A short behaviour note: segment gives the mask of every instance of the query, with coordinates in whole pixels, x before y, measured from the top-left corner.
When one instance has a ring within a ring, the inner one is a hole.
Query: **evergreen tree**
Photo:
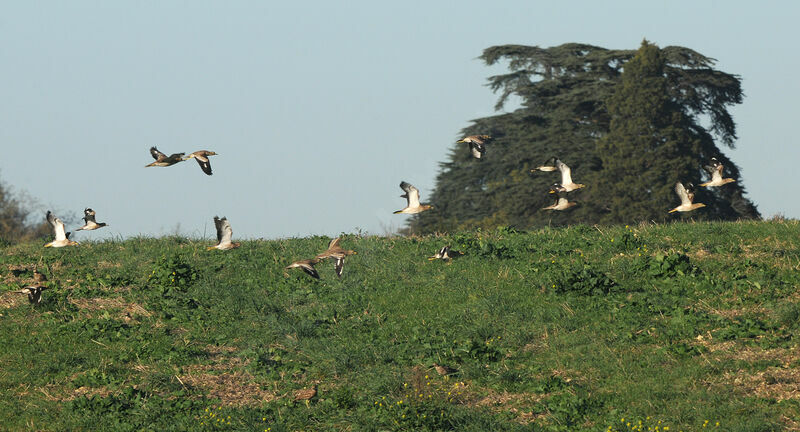
[[[676,180],[700,182],[703,164],[714,155],[726,166],[726,173],[738,179],[738,168],[718,151],[714,138],[731,148],[736,138],[735,125],[726,107],[741,102],[742,96],[739,77],[712,69],[713,60],[685,47],[660,48],[645,41],[639,50],[611,50],[584,44],[567,44],[550,48],[511,45],[486,48],[481,58],[490,65],[507,59],[511,73],[490,77],[489,86],[501,95],[495,108],[500,110],[512,95],[521,98],[521,107],[513,112],[475,120],[462,134],[488,134],[493,137],[482,160],[473,159],[464,144],[453,145],[448,162],[443,162],[431,200],[437,210],[420,214],[410,222],[410,231],[428,232],[509,225],[521,228],[574,223],[610,223],[668,219],[667,211],[678,202],[673,190]],[[714,191],[698,191],[696,200],[709,206],[691,215],[697,219],[728,219],[760,217],[754,205],[744,198],[741,180]],[[561,179],[558,174],[529,171],[554,155],[572,167],[573,180],[588,186],[568,195],[580,205],[563,212],[544,212],[539,210],[553,201],[548,186]],[[708,126],[702,126],[700,119],[707,118]]]

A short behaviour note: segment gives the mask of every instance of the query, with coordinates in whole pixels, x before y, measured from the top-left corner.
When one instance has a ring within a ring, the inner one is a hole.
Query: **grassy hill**
[[[800,225],[795,221],[733,223],[683,223],[607,228],[581,226],[517,233],[510,229],[416,238],[344,237],[341,246],[359,253],[346,259],[343,278],[337,280],[331,262],[318,265],[322,280],[316,281],[302,272],[282,270],[292,260],[311,257],[326,248],[329,238],[318,237],[269,241],[245,241],[241,248],[226,252],[204,250],[210,242],[175,237],[86,243],[74,248],[46,249],[39,243],[0,248],[0,430],[235,430],[252,431],[335,430],[576,430],[743,431],[800,430]],[[31,269],[35,264],[50,278],[42,305],[31,307],[24,295],[11,292],[31,281]],[[425,259],[446,243],[466,254],[450,263]],[[294,401],[293,392],[318,384],[318,395],[308,403]],[[434,362],[457,370],[441,377],[432,366]]]

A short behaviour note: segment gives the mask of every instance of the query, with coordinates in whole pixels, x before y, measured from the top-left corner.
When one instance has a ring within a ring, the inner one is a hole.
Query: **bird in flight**
[[[549,206],[542,208],[544,210],[554,210],[559,211],[566,210],[575,205],[576,205],[576,202],[569,202],[563,191],[558,190],[551,187],[550,193],[555,193],[557,196],[556,202]]]
[[[680,205],[669,211],[669,213],[678,212],[685,212],[692,211],[698,208],[705,207],[705,204],[701,203],[693,203],[694,195],[694,188],[692,183],[688,183],[686,188],[681,182],[677,182],[675,186],[675,191],[681,201]]]
[[[237,248],[241,246],[241,243],[231,241],[232,237],[232,228],[226,217],[220,218],[216,216],[213,218],[216,230],[218,243],[216,245],[208,247],[207,250],[217,249],[220,250],[227,250]]]
[[[550,172],[555,171],[558,169],[556,165],[557,157],[552,157],[546,161],[541,165],[531,170],[531,172],[537,171]]]
[[[338,245],[341,239],[340,237],[332,240],[329,244],[327,250],[317,255],[314,259],[323,260],[329,258],[335,258],[334,268],[337,276],[341,277],[343,270],[343,265],[345,256],[357,254],[357,252],[350,250],[345,250]]]
[[[160,151],[155,147],[151,147],[150,150],[151,155],[156,161],[145,166],[146,167],[156,166],[161,167],[165,167],[170,166],[183,161],[184,153],[175,153],[168,156]]]
[[[723,164],[718,161],[715,157],[712,157],[708,165],[704,166],[704,168],[711,176],[711,180],[708,182],[700,184],[700,186],[707,187],[716,187],[724,185],[735,181],[735,179],[729,178],[723,178],[722,173],[724,168]]]
[[[419,190],[408,182],[402,181],[399,187],[405,191],[405,194],[400,196],[407,199],[407,206],[400,210],[393,212],[395,214],[414,214],[431,209],[434,206],[428,205],[420,205],[420,199]]]
[[[285,269],[298,268],[302,269],[306,273],[316,279],[319,279],[320,277],[314,266],[316,264],[321,260],[314,257],[314,259],[301,260],[293,262],[293,263],[285,267]]]
[[[46,218],[53,228],[54,232],[54,240],[44,245],[44,247],[61,247],[78,245],[78,243],[69,239],[70,232],[65,232],[65,228],[63,222],[51,212],[48,210],[46,214]]]
[[[461,139],[456,142],[459,143],[468,143],[472,154],[476,159],[481,159],[483,154],[485,153],[485,145],[492,137],[488,135],[471,135]]]
[[[103,222],[104,223],[97,223],[95,218],[96,212],[90,208],[86,208],[84,211],[85,215],[83,219],[85,222],[84,226],[78,228],[74,231],[87,230],[95,230],[107,226],[107,224]]]
[[[194,152],[183,158],[183,160],[188,160],[192,158],[195,158],[203,172],[208,175],[212,175],[212,171],[210,163],[209,156],[218,155],[215,152],[206,150],[200,150]]]

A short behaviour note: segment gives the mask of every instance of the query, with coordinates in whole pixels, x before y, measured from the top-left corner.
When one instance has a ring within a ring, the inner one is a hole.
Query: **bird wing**
[[[218,243],[221,242],[223,236],[222,221],[219,217],[215,216],[213,219],[214,221]]]
[[[331,242],[330,242],[327,250],[331,250],[335,248],[339,247],[339,243],[341,239],[341,237],[337,237],[337,238],[331,240]]]
[[[168,158],[166,158],[168,162],[176,163],[182,161],[185,153],[173,153],[175,154],[171,154]]]
[[[476,158],[480,159],[482,155],[485,151],[485,147],[481,143],[477,142],[471,142],[470,144],[470,148],[472,155]]]
[[[159,161],[167,158],[167,156],[163,153],[159,151],[156,147],[151,147],[150,150],[151,156],[157,161]]]
[[[556,166],[561,173],[562,177],[561,185],[568,185],[573,183],[571,177],[571,168],[559,160],[557,159],[555,160]]]
[[[306,273],[315,278],[318,279],[320,278],[318,273],[311,263],[309,262],[304,262],[299,264],[300,268]]]
[[[232,228],[230,224],[224,216],[220,221],[220,227],[218,230],[218,238],[221,243],[230,243],[232,238]]]
[[[212,175],[212,170],[209,159],[204,157],[195,156],[195,158],[200,167],[204,173],[208,175]]]
[[[559,196],[557,202],[557,206],[565,206],[569,204],[568,198],[561,196]]]
[[[92,222],[96,223],[95,217],[96,213],[95,211],[90,208],[86,208],[84,211],[85,216],[83,218],[86,223]]]
[[[419,190],[415,187],[409,183],[404,181],[399,185],[406,193],[406,197],[408,201],[408,207],[419,207],[420,205]]]
[[[46,215],[48,222],[53,226],[55,238],[56,241],[62,240],[66,240],[67,236],[63,222],[51,212],[49,210]]]
[[[687,190],[681,182],[677,182],[675,186],[675,191],[679,197],[681,201],[682,205],[686,205],[688,206],[692,204],[692,202],[688,195]]]
[[[337,257],[334,266],[335,271],[338,277],[341,277],[343,270],[344,257]]]
[[[719,163],[718,162],[714,168],[714,171],[711,172],[712,182],[720,182],[722,181],[722,177],[723,165]]]

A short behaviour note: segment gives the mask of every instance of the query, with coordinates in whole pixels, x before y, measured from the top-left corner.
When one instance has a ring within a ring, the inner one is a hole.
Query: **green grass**
[[[241,248],[226,252],[204,250],[209,242],[175,237],[86,243],[74,248],[44,249],[41,242],[0,248],[0,430],[240,430],[244,431],[345,430],[545,430],[683,430],[768,431],[800,428],[800,358],[797,335],[800,330],[800,225],[795,221],[728,223],[679,223],[655,226],[597,228],[584,226],[527,232],[505,228],[443,236],[400,238],[344,236],[342,246],[359,252],[346,260],[344,277],[337,279],[330,262],[318,264],[319,282],[296,270],[282,270],[292,260],[311,257],[326,248],[329,238],[321,237],[267,241],[245,241]],[[13,277],[11,269],[36,265],[51,279],[42,304],[35,308],[14,291],[29,280],[29,272]],[[425,259],[446,243],[466,254],[450,263]],[[309,404],[293,401],[293,392],[318,383],[319,393]],[[431,366],[434,361],[459,370],[443,378]]]

